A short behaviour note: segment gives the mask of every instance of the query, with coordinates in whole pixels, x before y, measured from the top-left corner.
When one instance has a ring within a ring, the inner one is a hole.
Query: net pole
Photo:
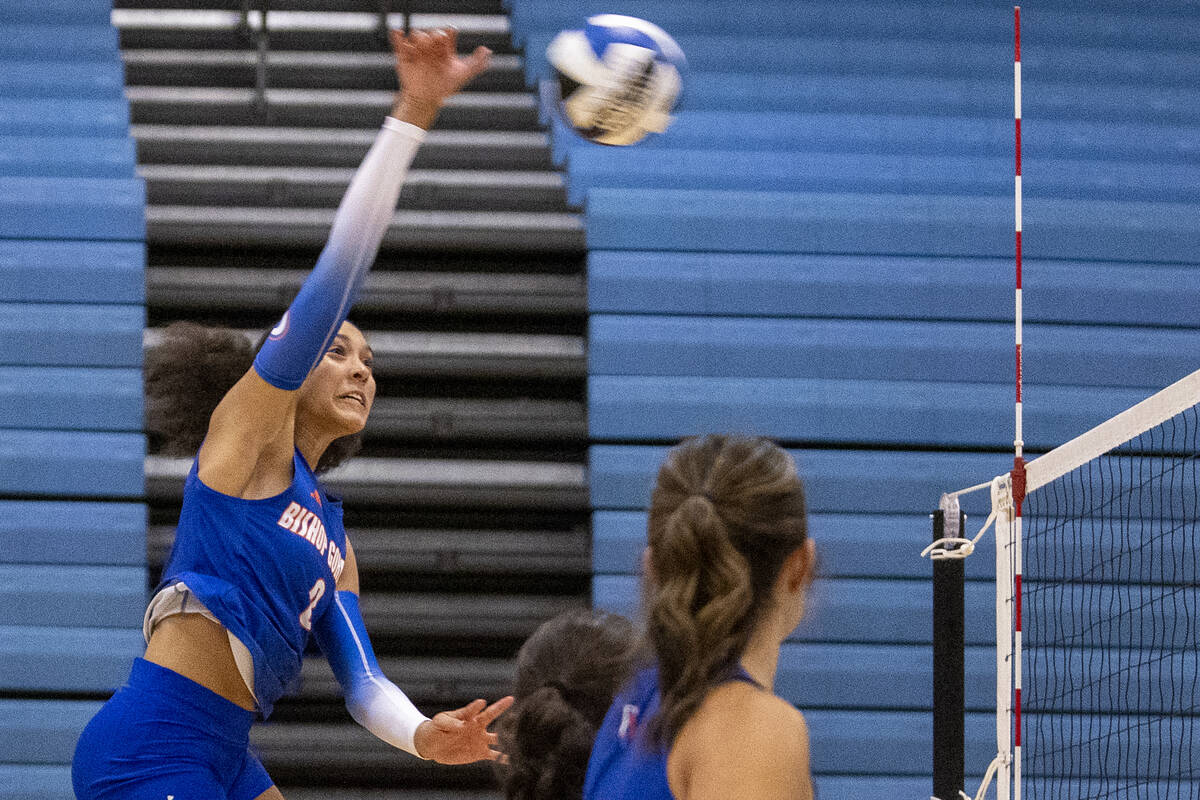
[[[960,559],[934,559],[933,564],[933,790],[932,797],[944,800],[956,799],[965,781],[965,610],[964,562]],[[943,495],[938,510],[932,514],[934,543],[945,537],[962,537],[966,519],[955,496]]]
[[[1014,6],[1014,130],[1015,178],[1014,182],[1015,238],[1015,416],[1014,461],[1011,483],[1013,510],[1012,528],[1013,630],[1012,650],[1013,656],[1013,710],[1012,799],[1021,799],[1021,768],[1022,616],[1021,610],[1022,594],[1022,509],[1025,493],[1025,467],[1023,455],[1023,315],[1022,292],[1023,276],[1022,253],[1022,199],[1021,128],[1022,112],[1020,34],[1020,6]]]

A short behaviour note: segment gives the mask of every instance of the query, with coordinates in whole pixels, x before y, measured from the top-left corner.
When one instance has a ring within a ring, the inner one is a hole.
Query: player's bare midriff
[[[178,614],[162,620],[155,628],[144,655],[145,659],[182,675],[247,710],[255,711],[255,703],[239,672],[229,643],[228,634],[222,626],[198,614]]]

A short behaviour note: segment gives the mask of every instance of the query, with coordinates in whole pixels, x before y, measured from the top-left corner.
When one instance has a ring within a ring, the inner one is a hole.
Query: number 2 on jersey
[[[315,608],[325,593],[326,584],[324,579],[318,579],[309,592],[310,602],[306,609],[299,615],[299,623],[306,631],[311,631],[312,625],[312,615]]]

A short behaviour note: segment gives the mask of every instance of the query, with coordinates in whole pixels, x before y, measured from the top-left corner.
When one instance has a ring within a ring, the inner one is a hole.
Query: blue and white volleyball
[[[547,57],[557,83],[559,112],[565,123],[583,138],[605,145],[632,145],[650,133],[662,133],[670,125],[673,111],[682,87],[682,70],[685,65],[684,54],[674,39],[658,26],[641,19],[624,15],[605,14],[588,17],[584,29],[561,31],[547,46]]]

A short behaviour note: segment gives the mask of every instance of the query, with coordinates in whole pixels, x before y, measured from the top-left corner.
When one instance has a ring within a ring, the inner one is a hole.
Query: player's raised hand
[[[397,111],[436,114],[447,99],[457,93],[471,80],[487,69],[490,63],[491,50],[481,46],[468,56],[457,55],[457,31],[451,28],[427,31],[419,30],[407,34],[397,30],[390,30],[390,38],[396,61],[395,66],[400,87]],[[425,127],[420,120],[406,120]]]
[[[489,731],[488,727],[513,704],[514,697],[508,696],[490,705],[480,699],[456,710],[439,713],[419,726],[414,736],[414,744],[417,751],[422,757],[444,764],[463,764],[483,760],[497,760],[502,758],[502,753],[496,749],[498,738],[496,734]]]

